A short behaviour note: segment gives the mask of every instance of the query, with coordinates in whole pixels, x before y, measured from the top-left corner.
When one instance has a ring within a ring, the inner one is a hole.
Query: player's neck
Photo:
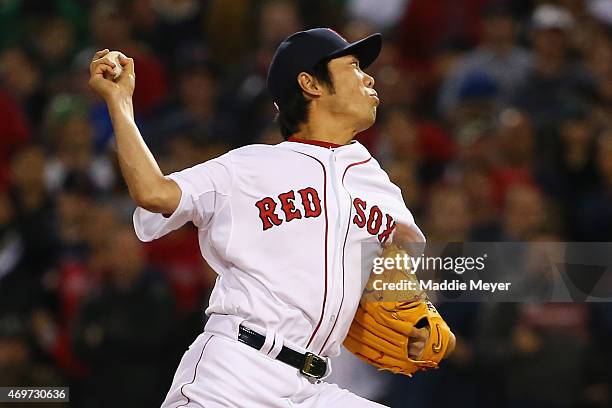
[[[314,120],[309,120],[307,123],[302,125],[299,131],[292,136],[297,139],[308,140],[331,143],[339,145],[344,145],[349,143],[353,139],[356,132],[353,130],[337,122],[326,122]]]

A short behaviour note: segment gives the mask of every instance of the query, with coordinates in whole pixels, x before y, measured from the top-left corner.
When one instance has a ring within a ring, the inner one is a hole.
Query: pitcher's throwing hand
[[[90,75],[89,86],[108,103],[110,101],[114,99],[130,99],[133,94],[135,86],[135,76],[134,63],[133,59],[120,54],[118,61],[121,65],[123,71],[116,81],[112,79],[115,75],[115,70],[116,64],[108,55],[110,51],[105,49],[95,53],[90,66]]]

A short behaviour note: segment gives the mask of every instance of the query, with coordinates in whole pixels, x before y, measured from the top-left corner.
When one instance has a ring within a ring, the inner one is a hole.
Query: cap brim
[[[328,57],[335,58],[347,55],[355,55],[359,60],[361,68],[366,68],[374,62],[380,53],[382,45],[382,37],[380,33],[375,33],[363,39],[350,44],[343,49],[335,52]]]

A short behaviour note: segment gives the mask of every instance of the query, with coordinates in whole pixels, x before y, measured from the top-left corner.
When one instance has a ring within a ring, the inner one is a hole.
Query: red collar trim
[[[327,148],[335,148],[343,146],[343,145],[338,144],[330,142],[314,140],[310,140],[297,138],[292,136],[287,139],[288,141],[293,142],[308,144],[314,145]]]

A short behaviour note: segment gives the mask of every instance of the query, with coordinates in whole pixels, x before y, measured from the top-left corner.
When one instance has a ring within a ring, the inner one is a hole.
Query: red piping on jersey
[[[306,346],[307,349],[314,338],[320,327],[323,320],[325,310],[328,287],[328,214],[327,210],[326,187],[327,178],[325,166],[323,164],[320,160],[308,154],[300,152],[296,152],[304,155],[309,157],[317,161],[321,166],[323,170],[324,181],[323,188],[323,200],[325,216],[325,238],[324,242],[325,272],[325,283],[324,294],[320,318]]]
[[[351,223],[352,207],[352,197],[349,192],[349,197],[351,198],[351,202],[347,226],[342,251],[342,267],[343,289],[341,301],[334,323],[324,343],[319,352],[321,355],[330,338],[336,326],[341,310],[343,303],[345,292],[344,290],[345,286],[344,282],[345,276],[345,249],[349,231]],[[370,157],[367,159],[359,162],[353,163],[346,167],[342,177],[342,183],[344,188],[344,179],[347,172],[349,168],[359,165],[364,164],[370,161],[372,157]]]
[[[335,148],[343,146],[343,145],[325,141],[314,140],[297,138],[292,136],[287,139],[287,141],[299,143],[308,144],[314,145],[327,148]]]
[[[344,184],[344,179],[349,168],[353,167],[354,166],[364,164],[368,162],[373,158],[371,157],[368,158],[368,159],[358,162],[353,163],[349,165],[348,165],[343,174],[342,180],[343,186]]]

